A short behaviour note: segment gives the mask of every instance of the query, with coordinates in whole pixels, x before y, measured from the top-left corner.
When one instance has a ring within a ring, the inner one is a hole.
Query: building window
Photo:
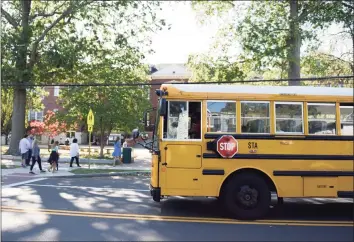
[[[207,104],[207,128],[208,132],[236,132],[236,102],[232,101],[208,101]]]
[[[28,116],[29,121],[41,121],[42,123],[43,119],[43,111],[38,111],[30,110]]]
[[[66,132],[66,137],[69,138],[75,138],[75,133],[77,132],[73,131],[70,131]]]
[[[276,133],[303,133],[303,104],[299,102],[275,102]]]
[[[60,88],[59,86],[55,86],[54,89],[54,96],[58,97],[59,96],[59,92]]]
[[[341,131],[341,135],[349,135],[353,136],[354,128],[353,130],[354,122],[353,114],[354,112],[354,108],[353,103],[341,103],[340,106],[340,115]]]
[[[309,134],[336,134],[336,109],[335,104],[321,103],[308,103],[308,122]]]
[[[246,101],[242,101],[241,104],[241,129],[242,133],[270,133],[270,103],[268,102],[260,102]]]

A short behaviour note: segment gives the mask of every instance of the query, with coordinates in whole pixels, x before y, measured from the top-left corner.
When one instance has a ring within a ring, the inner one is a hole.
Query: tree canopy
[[[26,102],[28,91],[23,84],[33,83],[38,84],[67,83],[95,83],[95,76],[91,75],[94,68],[97,74],[100,70],[99,62],[95,62],[94,58],[102,58],[109,59],[112,52],[118,52],[124,50],[119,64],[127,69],[132,68],[136,59],[140,60],[144,58],[143,53],[150,51],[149,47],[150,43],[149,33],[157,31],[167,25],[165,21],[156,17],[156,13],[159,9],[159,1],[153,1],[147,2],[78,0],[62,1],[17,0],[4,2],[1,9],[2,13],[2,43],[4,47],[2,62],[3,66],[2,77],[3,83],[18,83],[13,92],[14,97],[12,123],[13,129],[9,153],[13,154],[17,152],[19,141],[25,131],[25,116]],[[110,78],[118,81],[122,80],[115,75]]]
[[[210,18],[222,18],[221,30],[216,40],[216,45],[211,47],[214,49],[220,49],[222,54],[219,58],[224,60],[228,58],[230,63],[243,63],[243,68],[238,65],[236,70],[241,70],[247,77],[247,71],[262,73],[272,71],[276,69],[280,71],[281,77],[298,78],[304,73],[300,71],[302,60],[300,53],[300,48],[302,49],[305,56],[316,51],[321,42],[319,38],[318,31],[323,30],[334,23],[339,24],[353,39],[353,24],[354,18],[353,12],[354,6],[352,1],[307,1],[289,0],[287,1],[266,1],[262,2],[254,1],[246,3],[236,3],[232,1],[218,1],[214,2],[200,1],[193,2],[192,5],[199,14],[203,20]],[[191,66],[195,69],[205,69],[204,61]],[[236,48],[241,49],[237,54],[233,53],[225,57],[225,53]],[[299,85],[299,82],[290,81],[289,84],[294,85]],[[349,60],[350,63],[354,63],[353,59]],[[236,81],[239,76],[234,75]],[[191,59],[198,59],[196,56]],[[234,73],[235,69],[231,68]]]

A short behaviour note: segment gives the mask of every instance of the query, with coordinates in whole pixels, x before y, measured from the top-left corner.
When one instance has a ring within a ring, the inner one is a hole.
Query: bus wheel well
[[[250,168],[244,168],[235,171],[228,176],[223,183],[220,190],[219,195],[219,196],[223,196],[222,195],[227,183],[231,180],[231,178],[240,174],[247,173],[256,175],[262,177],[266,182],[271,192],[275,192],[277,193],[276,187],[274,183],[268,175],[261,171],[256,169]]]

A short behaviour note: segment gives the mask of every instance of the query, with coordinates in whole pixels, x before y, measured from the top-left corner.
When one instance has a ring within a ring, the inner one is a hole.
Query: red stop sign
[[[218,139],[217,144],[217,150],[220,155],[224,158],[232,158],[238,151],[238,143],[236,139],[231,135],[224,135]]]

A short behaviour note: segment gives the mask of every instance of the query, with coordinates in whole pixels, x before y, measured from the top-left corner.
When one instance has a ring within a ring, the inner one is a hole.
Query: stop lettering
[[[218,139],[217,144],[217,152],[224,158],[232,158],[238,151],[238,143],[236,139],[231,135],[224,135]]]

